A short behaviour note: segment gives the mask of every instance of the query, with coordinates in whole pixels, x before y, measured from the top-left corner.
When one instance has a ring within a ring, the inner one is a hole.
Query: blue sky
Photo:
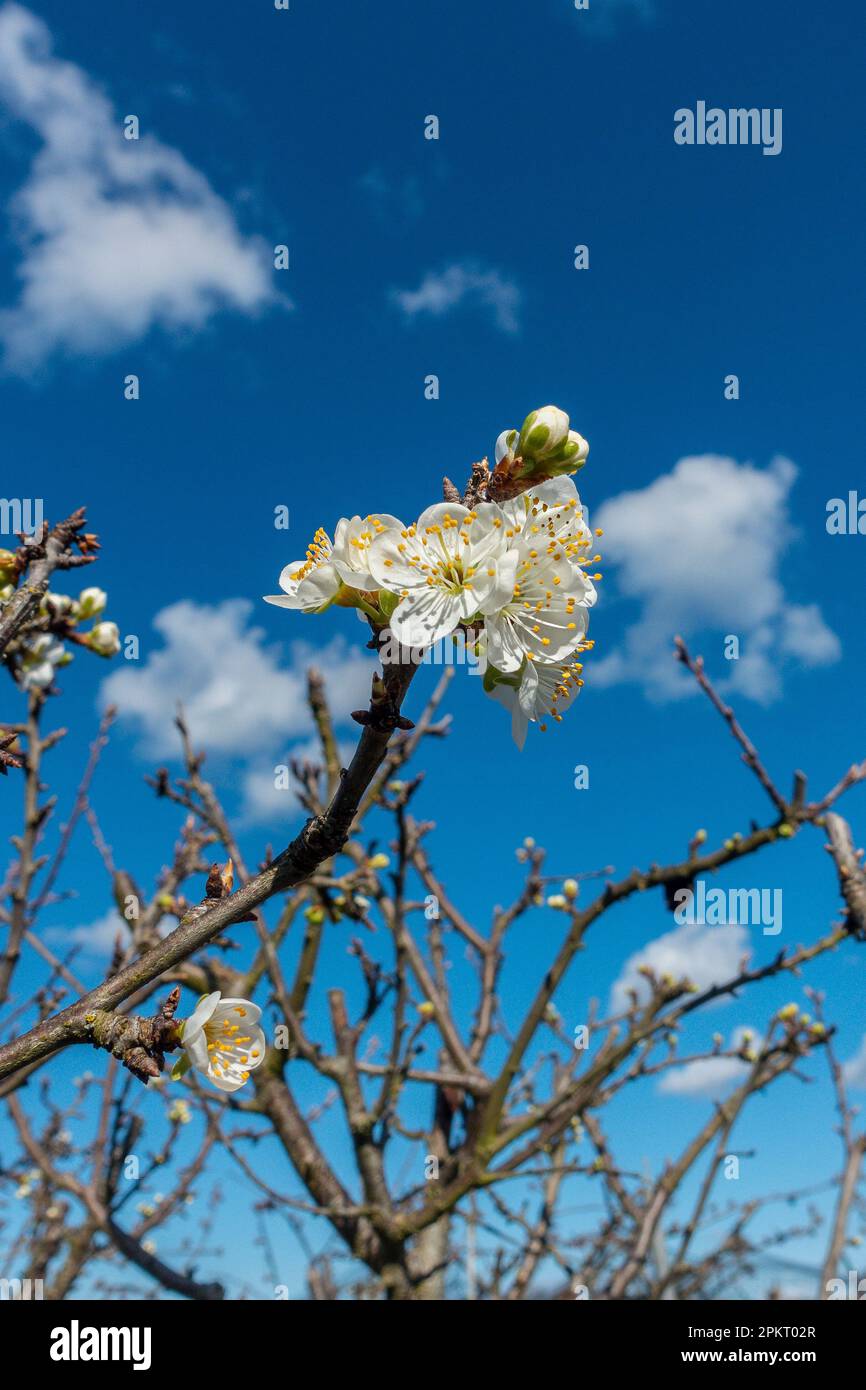
[[[110,592],[109,616],[140,639],[141,660],[107,669],[80,658],[63,675],[62,721],[79,731],[51,759],[67,795],[109,688],[124,712],[93,796],[117,859],[146,882],[168,857],[176,825],[143,785],[142,773],[172,755],[163,733],[182,695],[254,861],[267,841],[282,843],[298,817],[288,798],[268,795],[272,767],[311,736],[299,700],[301,673],[314,652],[334,675],[344,738],[367,681],[360,626],[350,612],[305,618],[260,603],[317,526],[378,508],[412,518],[534,406],[555,401],[592,445],[580,495],[604,529],[604,575],[584,693],[561,726],[514,749],[506,717],[465,674],[451,684],[451,736],[425,752],[426,779],[416,810],[439,825],[431,849],[450,890],[480,923],[520,882],[514,849],[528,833],[547,848],[553,874],[677,858],[699,825],[718,841],[769,810],[711,709],[679,685],[667,653],[677,630],[702,651],[782,785],[802,766],[818,795],[858,756],[864,668],[859,603],[866,539],[826,534],[826,503],[860,486],[864,195],[859,163],[862,8],[731,3],[723,7],[560,1],[350,5],[188,2],[147,13],[129,0],[90,0],[87,10],[46,2],[0,9],[0,341],[5,495],[42,496],[52,518],[84,502],[105,546],[93,578]],[[823,1178],[837,1162],[829,1091],[816,1063],[807,1104],[792,1081],[748,1116],[749,1194]],[[783,934],[751,940],[756,960],[826,929],[837,908],[834,876],[817,831],[740,867],[725,884],[783,889]],[[565,1018],[582,1019],[589,995],[605,1000],[626,959],[674,926],[655,896],[606,918],[557,1001]],[[673,112],[697,103],[783,109],[784,148],[677,146]],[[643,1089],[618,1121],[634,1160],[658,1163],[694,1125],[708,1102]],[[815,971],[849,1059],[864,1039],[862,953],[849,946]],[[110,905],[95,855],[84,837],[67,883],[78,899],[52,911],[48,926],[93,928]],[[538,912],[516,936],[504,998],[512,1017],[551,953],[557,921]],[[697,1024],[694,1039],[762,1022],[793,993],[784,981]],[[415,713],[436,673],[421,672],[407,705]],[[126,114],[140,118],[141,142],[116,137]],[[329,967],[348,976],[344,940],[333,941]],[[40,52],[33,17],[48,27],[56,57]],[[792,1141],[792,1113],[808,1124],[809,1145]],[[740,662],[724,660],[725,635],[740,636]],[[276,244],[289,246],[290,269],[271,269]],[[866,809],[861,791],[846,802],[855,827]],[[102,959],[91,950],[79,968],[95,980]],[[589,766],[590,789],[574,790],[575,765]],[[139,376],[140,400],[124,400],[124,378]],[[589,246],[589,270],[574,269],[575,245]],[[272,525],[278,505],[290,508],[289,533]],[[739,376],[739,400],[724,399],[725,376]],[[427,115],[439,116],[439,140],[423,138]],[[439,400],[424,399],[427,374],[439,377]]]

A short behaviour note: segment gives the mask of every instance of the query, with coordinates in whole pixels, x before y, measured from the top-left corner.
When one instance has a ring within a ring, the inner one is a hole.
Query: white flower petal
[[[402,645],[423,648],[429,646],[453,632],[466,615],[463,610],[465,606],[462,594],[452,595],[437,589],[428,589],[416,597],[404,600],[400,603],[390,619],[391,631]]]
[[[221,995],[220,991],[215,991],[203,997],[198,1003],[194,1011],[185,1021],[183,1033],[183,1045],[185,1049],[203,1033],[205,1026],[211,1019],[220,1002]]]

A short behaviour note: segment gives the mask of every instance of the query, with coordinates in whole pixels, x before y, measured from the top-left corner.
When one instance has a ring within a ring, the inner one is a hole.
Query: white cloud
[[[720,1056],[692,1061],[681,1067],[673,1068],[662,1075],[658,1088],[660,1093],[700,1099],[720,1099],[736,1084],[742,1082],[749,1070],[749,1064],[735,1057]],[[728,1047],[732,1049],[742,1045],[745,1028],[741,1027],[734,1031]]]
[[[116,908],[111,908],[102,916],[87,924],[79,925],[70,929],[63,927],[50,928],[45,935],[54,943],[68,948],[75,946],[82,948],[87,955],[111,957],[118,935],[124,943],[128,940],[128,929]]]
[[[24,373],[57,350],[97,355],[137,340],[156,324],[169,328],[197,328],[223,306],[251,314],[275,298],[265,245],[241,235],[229,207],[180,153],[145,132],[138,141],[124,139],[121,118],[102,92],[81,69],[52,55],[50,31],[39,18],[15,3],[0,9],[0,101],[16,118],[30,125],[43,142],[26,180],[12,200],[13,225],[22,249],[19,302],[0,312],[0,333],[7,367]]]
[[[336,724],[345,724],[350,711],[367,705],[373,662],[369,654],[338,636],[320,650],[300,641],[291,644],[289,666],[281,667],[279,650],[265,644],[265,631],[248,623],[254,606],[246,599],[230,599],[214,606],[183,600],[160,611],[153,621],[165,644],[149,654],[144,664],[123,663],[102,683],[101,703],[118,705],[121,718],[141,731],[141,753],[149,759],[175,755],[180,747],[173,723],[178,701],[182,703],[193,740],[213,753],[230,755],[246,761],[284,749],[288,740],[308,737],[313,727],[306,700],[306,671],[315,664],[325,677]]]
[[[285,780],[281,772],[278,786],[277,769],[290,768],[293,762],[310,762],[320,767],[324,764],[320,741],[315,737],[289,747],[284,756],[267,760],[256,760],[246,770],[242,779],[242,820],[245,825],[273,824],[294,819],[298,814],[299,802],[297,797],[295,781],[289,770],[288,786],[282,785]],[[354,745],[338,740],[338,749],[342,766],[348,766],[354,751]],[[367,698],[366,689],[358,703],[364,706]]]
[[[845,1079],[849,1086],[858,1089],[866,1089],[866,1035],[864,1035],[860,1048],[856,1055],[845,1063],[843,1069]]]
[[[617,591],[642,606],[638,620],[627,629],[620,647],[593,664],[593,685],[638,682],[652,699],[676,699],[693,692],[694,684],[671,658],[672,638],[678,633],[687,637],[709,630],[718,634],[718,649],[729,633],[740,638],[740,660],[731,661],[727,688],[767,704],[781,694],[781,667],[786,660],[815,667],[838,660],[841,646],[814,601],[800,605],[787,599],[779,574],[781,557],[795,535],[789,516],[789,496],[797,471],[789,460],[778,458],[765,471],[717,455],[688,457],[643,489],[624,493],[603,504],[594,520],[604,529],[604,560],[615,564]]]
[[[649,984],[638,972],[638,966],[647,965],[658,975],[669,974],[676,979],[687,977],[701,989],[726,981],[738,972],[742,960],[749,952],[749,933],[743,926],[726,926],[712,927],[700,924],[688,924],[677,928],[652,941],[628,958],[611,990],[610,1009],[616,1013],[629,1006],[628,991],[634,989],[641,1000],[646,1000],[650,994]]]
[[[452,264],[437,272],[428,272],[417,289],[392,291],[392,297],[407,318],[412,319],[421,313],[441,317],[454,310],[468,306],[479,307],[490,312],[497,327],[505,333],[513,334],[518,331],[519,323],[518,314],[521,297],[518,287],[497,270],[484,268],[472,262]]]

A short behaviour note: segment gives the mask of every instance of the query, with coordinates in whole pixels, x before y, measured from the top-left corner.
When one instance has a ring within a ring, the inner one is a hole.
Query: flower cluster
[[[10,669],[18,685],[26,691],[51,691],[57,670],[74,660],[66,645],[67,641],[86,648],[98,656],[109,658],[120,652],[120,634],[116,623],[101,619],[107,603],[107,594],[101,588],[89,587],[83,590],[77,599],[49,591],[42,598],[36,619],[23,630],[8,650],[7,657]],[[0,611],[14,594],[19,573],[13,552],[0,550]]]
[[[569,426],[568,415],[552,405],[530,413],[521,429],[502,432],[496,446],[496,466],[492,473],[483,464],[484,490],[460,501],[434,503],[410,526],[385,512],[339,520],[332,540],[324,530],[318,530],[303,560],[287,564],[280,576],[281,594],[265,596],[268,603],[305,612],[320,612],[334,604],[361,609],[380,633],[387,627],[400,645],[421,652],[461,630],[484,663],[484,689],[511,711],[514,738],[522,748],[529,722],[558,721],[583,684],[580,655],[593,645],[587,638],[588,610],[595,603],[597,574],[586,573],[601,557],[593,553],[595,541],[570,474],[584,465],[588,452],[587,442]]]

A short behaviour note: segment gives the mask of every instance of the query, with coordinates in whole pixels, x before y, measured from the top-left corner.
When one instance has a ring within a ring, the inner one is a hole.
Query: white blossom
[[[527,660],[518,678],[513,676],[489,686],[489,693],[508,710],[512,717],[512,737],[521,750],[524,746],[529,722],[536,722],[542,730],[546,729],[548,717],[558,723],[583,686],[582,663],[574,661],[552,664]]]
[[[439,503],[426,509],[412,527],[387,529],[373,541],[369,551],[369,566],[378,586],[394,593],[399,601],[390,619],[391,630],[400,643],[421,648],[431,645],[474,617],[497,588],[498,562],[505,551],[505,526],[501,508],[486,502],[471,510],[457,503]]]
[[[291,562],[283,568],[278,581],[285,593],[278,595],[265,595],[265,601],[276,606],[308,612],[321,612],[333,601],[341,585],[341,579],[332,561],[332,542],[327,533],[319,527],[308,548],[304,560]]]
[[[182,1047],[191,1066],[210,1079],[218,1089],[229,1092],[237,1090],[248,1080],[250,1072],[264,1061],[266,1046],[264,1033],[259,1024],[261,1009],[250,1001],[240,998],[222,999],[219,990],[201,998],[194,1012],[183,1024]]]
[[[387,528],[401,529],[402,524],[398,518],[386,513],[377,513],[363,517],[341,518],[337,523],[333,542],[323,527],[317,530],[303,561],[292,562],[282,570],[279,581],[284,594],[267,596],[264,600],[277,606],[309,612],[322,612],[337,596],[343,584],[356,591],[368,592],[378,587],[368,567],[368,553],[373,540]]]
[[[58,641],[49,633],[38,633],[22,639],[22,648],[20,661],[16,673],[17,679],[22,688],[29,691],[46,689],[52,684],[57,666],[65,663],[69,658],[62,643]]]
[[[377,513],[363,518],[356,516],[339,520],[336,528],[332,556],[333,565],[343,582],[356,589],[366,591],[375,590],[378,586],[368,567],[368,553],[374,538],[388,528],[402,530],[404,525],[398,518],[386,513]]]
[[[575,542],[541,538],[534,540],[521,536],[516,546],[508,551],[500,562],[498,586],[483,604],[487,659],[496,669],[506,674],[522,670],[524,661],[561,662],[583,643],[588,625],[588,608],[597,600],[593,582],[583,572],[577,558],[580,552]]]

